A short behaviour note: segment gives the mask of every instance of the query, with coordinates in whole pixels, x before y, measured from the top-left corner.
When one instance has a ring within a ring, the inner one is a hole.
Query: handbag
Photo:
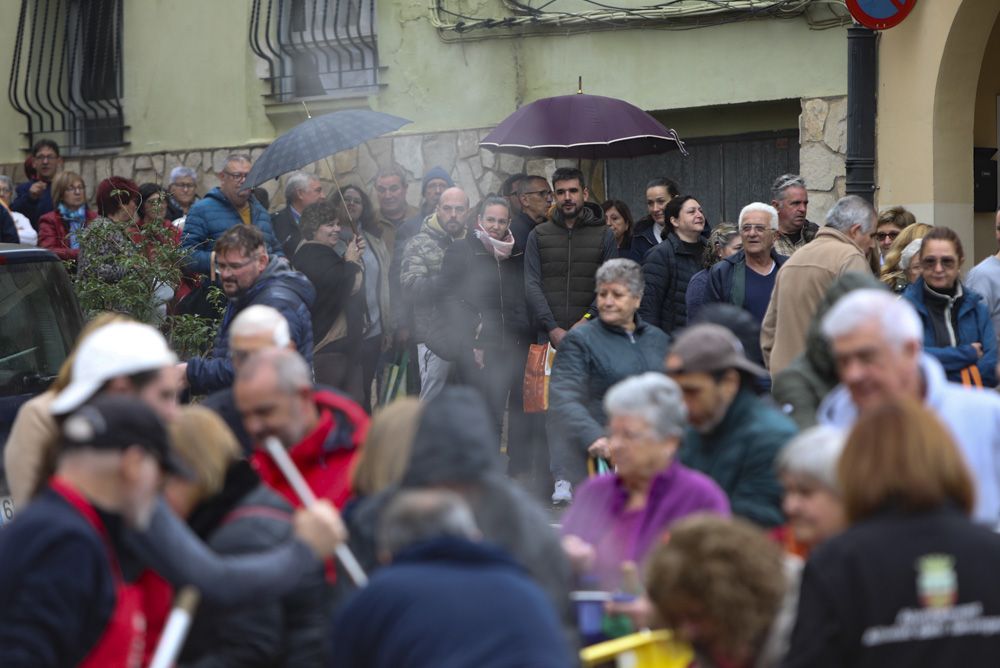
[[[960,375],[961,381],[963,386],[982,389],[984,387],[981,375],[977,366],[973,364],[961,370]]]
[[[523,385],[523,409],[525,413],[536,413],[548,411],[548,392],[552,366],[556,352],[550,343],[530,345],[525,369]]]

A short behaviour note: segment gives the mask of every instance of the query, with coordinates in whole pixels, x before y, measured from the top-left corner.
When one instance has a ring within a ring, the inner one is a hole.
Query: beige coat
[[[845,234],[833,228],[825,226],[820,229],[813,241],[800,248],[781,268],[776,278],[773,293],[761,329],[761,343],[764,360],[773,378],[804,350],[809,327],[818,306],[832,283],[843,274],[854,271],[871,273],[871,269],[863,251]]]
[[[55,419],[50,412],[50,406],[57,395],[56,391],[49,390],[25,403],[19,410],[15,419],[4,450],[4,464],[6,477],[16,511],[21,510],[28,503],[37,483],[43,461],[47,459],[47,453],[55,447],[58,440],[59,430]]]

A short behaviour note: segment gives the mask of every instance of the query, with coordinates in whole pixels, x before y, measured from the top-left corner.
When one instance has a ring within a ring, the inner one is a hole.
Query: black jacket
[[[589,445],[605,434],[606,417],[603,408],[603,396],[611,386],[627,377],[650,371],[662,371],[669,338],[663,331],[636,318],[636,330],[630,333],[619,327],[612,327],[597,318],[571,330],[564,339],[555,358],[549,389],[548,433],[563,438],[572,452],[585,452]],[[576,471],[573,477],[580,478],[586,472]]]
[[[631,241],[631,245],[628,257],[641,264],[647,252],[658,244],[653,231],[655,224],[651,218],[647,217],[638,221],[635,225]]]
[[[564,668],[578,664],[559,634],[559,623],[551,604],[521,566],[499,548],[454,537],[444,536],[412,545],[396,554],[392,564],[376,573],[369,584],[344,606],[334,622],[333,649],[337,666],[384,668],[411,666],[506,668]]]
[[[964,668],[996,667],[1000,649],[1000,589],[996,585],[996,566],[1000,559],[1000,535],[974,524],[955,507],[949,506],[916,515],[888,509],[855,525],[823,544],[811,555],[803,574],[796,625],[784,667],[796,667],[957,666]]]
[[[21,242],[17,231],[15,222],[12,216],[5,207],[0,206],[0,243],[7,243],[16,244]]]
[[[746,267],[745,252],[741,250],[735,254],[716,263],[709,271],[709,284],[706,296],[706,303],[728,303],[743,308],[745,307]],[[769,256],[775,263],[774,271],[777,272],[788,258],[777,253],[773,248]]]
[[[17,515],[17,520],[0,530],[0,625],[0,667],[68,667],[78,665],[99,641],[116,605],[115,585],[105,546],[101,538],[83,516],[52,490],[46,489]],[[121,518],[99,512],[118,554],[122,554],[120,542],[123,528]]]
[[[669,334],[687,325],[686,290],[691,277],[702,269],[705,242],[700,239],[692,243],[683,241],[675,234],[671,233],[658,245],[647,253],[643,265],[645,288],[638,314],[647,322],[660,328]]]
[[[299,223],[295,218],[290,206],[286,206],[284,209],[272,215],[271,220],[275,236],[282,248],[286,257],[291,259],[294,255],[302,238]]]
[[[297,587],[281,599],[264,601],[233,609],[221,609],[203,605],[195,619],[180,664],[185,668],[204,668],[220,666],[276,667],[325,666],[328,658],[327,633],[330,610],[329,589],[325,582],[322,564],[316,561]],[[292,508],[282,497],[262,484],[245,461],[240,461],[230,469],[222,492],[197,508],[190,519],[192,527],[218,554],[243,554],[263,551],[285,542],[292,537]]]
[[[313,345],[318,346],[343,313],[346,318],[346,334],[332,347],[328,345],[323,347],[323,352],[351,352],[359,346],[364,325],[364,294],[362,288],[351,294],[361,268],[355,263],[347,262],[334,248],[319,242],[307,242],[300,247],[293,257],[294,267],[306,276],[316,289],[316,299],[311,309]]]
[[[596,270],[607,260],[618,256],[613,234],[603,221],[603,211],[595,204],[587,202],[572,228],[568,228],[558,209],[552,220],[539,224],[529,234],[525,251],[525,290],[530,314],[539,328],[547,332],[559,327],[567,330],[588,312],[593,304]]]
[[[507,349],[527,341],[531,334],[524,295],[523,254],[516,254],[516,248],[508,259],[499,261],[488,251],[474,232],[451,244],[445,252],[441,273],[442,298],[439,304],[441,317],[436,318],[432,327],[433,335],[428,340],[428,346],[442,358],[452,360],[471,356],[473,348]]]

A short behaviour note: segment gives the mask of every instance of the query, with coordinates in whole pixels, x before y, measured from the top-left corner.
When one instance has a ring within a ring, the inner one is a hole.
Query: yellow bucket
[[[693,650],[686,644],[674,639],[672,633],[666,630],[647,631],[647,630],[597,644],[585,648],[579,653],[584,667],[591,668],[607,664],[622,668],[688,668],[694,658]]]

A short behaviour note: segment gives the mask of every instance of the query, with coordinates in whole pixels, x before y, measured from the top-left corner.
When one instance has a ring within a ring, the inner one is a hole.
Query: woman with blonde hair
[[[39,483],[46,481],[55,468],[55,448],[59,434],[59,426],[50,411],[50,406],[60,392],[70,383],[73,363],[80,343],[93,332],[109,324],[133,321],[127,316],[115,313],[100,313],[84,325],[73,348],[63,362],[56,378],[45,392],[31,399],[21,406],[13,423],[4,450],[4,471],[15,508],[20,509],[29,502]]]
[[[398,399],[376,413],[370,425],[364,444],[354,462],[351,487],[356,499],[374,495],[394,485],[400,481],[408,465],[411,446],[419,424],[422,405],[415,397],[406,397]],[[345,508],[345,516],[350,514]]]
[[[909,283],[907,270],[901,264],[903,252],[912,241],[923,238],[934,226],[921,223],[915,223],[902,229],[896,237],[889,249],[884,255],[884,261],[880,271],[880,280],[897,294],[902,293]]]
[[[883,404],[863,413],[850,433],[837,470],[849,529],[832,538],[811,556],[803,575],[797,622],[785,666],[833,667],[868,666],[994,666],[1000,653],[1000,635],[995,631],[1000,614],[1000,591],[994,585],[996,565],[1000,560],[1000,536],[970,519],[975,499],[974,480],[951,435],[937,416],[918,402],[908,399]]]

